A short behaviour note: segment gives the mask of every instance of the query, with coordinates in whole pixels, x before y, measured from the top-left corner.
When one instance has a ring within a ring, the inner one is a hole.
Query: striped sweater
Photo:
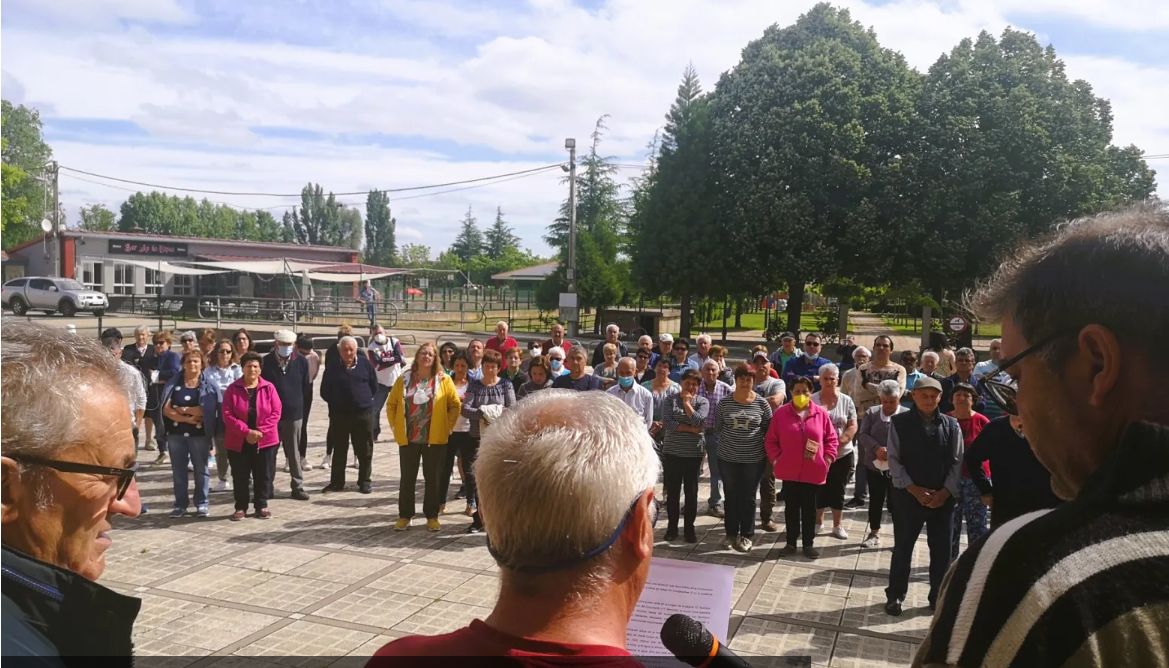
[[[1169,666],[1169,426],[1138,422],[1130,424],[1112,457],[1086,483],[1076,498],[1057,509],[1031,512],[1006,523],[964,553],[949,571],[930,630],[917,654],[914,666]]]

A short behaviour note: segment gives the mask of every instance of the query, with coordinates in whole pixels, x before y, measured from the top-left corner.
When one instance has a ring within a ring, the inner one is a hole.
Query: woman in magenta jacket
[[[813,546],[817,489],[825,483],[828,470],[835,458],[838,448],[838,438],[828,412],[812,402],[813,382],[810,378],[800,377],[793,382],[791,389],[792,401],[775,411],[765,439],[765,449],[774,469],[775,479],[783,481],[787,542],[783,555],[794,555],[797,550],[797,538],[802,537],[804,555],[811,560],[817,558],[820,552]]]
[[[227,450],[233,479],[235,511],[230,519],[237,522],[245,517],[248,504],[249,481],[252,486],[256,519],[268,519],[272,515],[268,508],[270,472],[274,469],[279,438],[277,428],[281,415],[282,405],[274,385],[260,377],[261,357],[257,353],[247,352],[239,358],[243,375],[224,390],[222,410],[224,425],[224,445]]]

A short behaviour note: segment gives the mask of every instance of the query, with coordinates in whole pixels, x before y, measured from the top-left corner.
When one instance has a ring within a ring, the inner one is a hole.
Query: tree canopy
[[[0,215],[0,234],[4,248],[15,246],[41,234],[40,223],[53,209],[48,193],[50,174],[46,167],[52,158],[52,150],[44,141],[40,116],[37,110],[3,100],[0,112],[0,148],[2,179]]]

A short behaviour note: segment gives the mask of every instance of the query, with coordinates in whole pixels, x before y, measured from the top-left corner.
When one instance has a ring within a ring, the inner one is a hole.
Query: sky
[[[620,162],[622,183],[636,176],[688,63],[693,63],[706,90],[739,61],[742,48],[772,24],[789,25],[814,4],[811,0],[495,0],[469,3],[452,0],[5,0],[0,17],[0,92],[6,100],[39,108],[54,156],[66,167],[148,183],[232,192],[297,193],[309,180],[335,192],[363,192],[373,188],[405,188],[504,174],[567,161],[564,138],[575,137],[583,150],[599,115],[610,114],[601,152]],[[882,45],[901,52],[921,72],[964,38],[1012,27],[1027,30],[1057,50],[1072,78],[1084,78],[1114,106],[1114,144],[1136,144],[1149,155],[1169,153],[1169,3],[1158,0],[852,0],[835,2],[876,33]],[[556,169],[475,187],[390,194],[399,243],[425,243],[435,256],[451,243],[469,206],[485,227],[500,206],[524,246],[538,254],[551,254],[541,237],[568,193],[562,172]],[[81,206],[102,203],[114,210],[136,187],[64,171],[60,194],[71,224]],[[207,194],[208,199],[243,208],[268,208],[277,218],[299,198]],[[1154,160],[1160,198],[1169,200],[1169,160]],[[340,199],[363,206],[363,195]]]

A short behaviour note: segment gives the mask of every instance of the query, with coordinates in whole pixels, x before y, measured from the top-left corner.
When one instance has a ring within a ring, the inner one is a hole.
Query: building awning
[[[264,275],[281,275],[309,270],[331,265],[322,263],[283,258],[275,259],[261,259],[226,261],[193,261],[189,263],[203,267],[231,271]]]
[[[156,270],[166,274],[199,276],[225,273],[229,270],[222,270],[202,269],[178,265],[164,260],[153,261],[143,260],[119,259],[117,262]]]
[[[501,281],[542,281],[556,271],[559,266],[558,260],[538,265],[500,273],[492,275],[492,280]]]

